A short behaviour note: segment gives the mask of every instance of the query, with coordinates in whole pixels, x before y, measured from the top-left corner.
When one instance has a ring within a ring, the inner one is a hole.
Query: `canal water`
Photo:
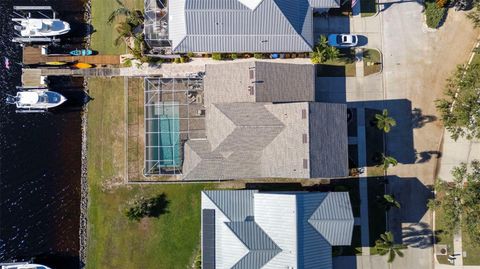
[[[11,20],[13,5],[51,5],[61,14],[61,18],[72,23],[72,29],[84,29],[82,22],[81,0],[0,0],[0,87],[0,161],[0,261],[34,259],[56,269],[63,268],[78,268],[80,196],[81,140],[81,105],[78,101],[82,95],[81,80],[69,78],[52,78],[52,87],[66,96],[71,101],[52,113],[16,113],[15,108],[4,103],[5,94],[16,94],[15,86],[21,85],[21,53],[20,46],[11,42],[13,35],[13,26]],[[66,36],[64,43],[75,43],[82,38],[77,35],[82,31],[76,31],[74,35]],[[8,57],[11,64],[10,69],[5,68],[4,57]]]

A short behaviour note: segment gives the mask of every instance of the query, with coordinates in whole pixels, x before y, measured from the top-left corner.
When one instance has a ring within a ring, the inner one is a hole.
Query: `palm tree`
[[[386,194],[380,199],[382,200],[379,201],[387,211],[391,209],[392,207],[401,208],[401,206],[399,202],[394,199],[396,198],[392,195]]]
[[[119,7],[113,11],[112,12],[108,18],[107,22],[110,24],[119,16],[124,16],[127,18],[127,22],[136,26],[140,25],[143,21],[143,13],[139,10],[132,10],[126,7],[122,1],[120,0],[115,0]]]
[[[121,22],[115,25],[115,27],[118,33],[118,35],[114,41],[114,45],[117,46],[119,46],[121,42],[121,41],[125,41],[128,37],[129,38],[133,36],[133,30],[131,25],[125,22]]]
[[[394,157],[388,156],[387,156],[382,153],[382,163],[381,165],[385,173],[386,173],[389,167],[391,166],[395,166],[399,163],[398,162]]]
[[[388,111],[387,109],[383,109],[382,114],[375,114],[376,124],[378,129],[382,130],[386,133],[388,133],[392,127],[396,126],[396,122],[393,118],[388,116]]]
[[[330,46],[328,46],[325,50],[325,57],[327,61],[329,60],[333,60],[337,59],[340,55],[340,52],[338,48]]]
[[[374,247],[378,254],[382,256],[387,255],[388,253],[388,258],[387,262],[389,263],[393,262],[396,256],[403,257],[404,255],[401,250],[407,248],[407,246],[403,244],[395,244],[394,241],[394,237],[392,232],[388,231],[383,234],[380,235],[380,239],[379,239],[375,241],[375,245]]]

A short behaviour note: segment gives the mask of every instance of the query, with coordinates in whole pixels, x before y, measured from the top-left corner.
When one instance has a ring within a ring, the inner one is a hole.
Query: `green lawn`
[[[116,9],[119,5],[113,0],[92,0],[91,7],[92,5],[92,25],[94,29],[94,33],[92,34],[91,45],[92,49],[99,52],[101,54],[113,55],[124,54],[126,49],[123,44],[117,47],[114,46],[113,41],[117,37],[117,33],[115,29],[115,22],[111,24],[107,24],[107,20],[112,11]],[[143,0],[123,0],[126,7],[143,10]]]
[[[477,244],[474,244],[474,243],[464,231],[462,235],[463,251],[467,253],[467,255],[463,260],[464,265],[480,265],[480,246],[477,241]]]
[[[438,244],[447,245],[448,254],[453,254],[453,236],[451,233],[447,232],[445,228],[446,226],[444,220],[444,213],[442,209],[441,208],[437,208],[436,210],[435,208],[435,225],[436,231],[435,229],[436,243]],[[437,255],[437,259],[440,263],[445,264],[450,264],[447,259],[447,255]],[[437,192],[437,197],[442,194],[438,193]]]
[[[382,62],[381,55],[379,51],[375,49],[364,49],[363,54],[364,72],[364,76],[366,76],[381,72],[382,68]]]
[[[480,64],[480,55],[479,53],[475,53],[474,57],[471,63],[472,64]]]
[[[105,79],[89,79],[90,96],[94,98],[88,105],[88,174],[89,190],[87,268],[113,268],[117,269],[130,268],[179,268],[183,269],[190,265],[196,253],[200,243],[200,191],[207,188],[215,188],[214,184],[156,185],[122,185],[125,171],[125,151],[124,147],[125,131],[123,78]],[[124,215],[124,211],[130,201],[138,196],[151,197],[165,192],[168,202],[167,212],[157,218],[144,219],[138,223],[129,221]]]
[[[355,77],[356,75],[355,57],[355,53],[353,49],[340,49],[340,57],[335,60],[325,62],[317,65],[317,76],[322,77]]]

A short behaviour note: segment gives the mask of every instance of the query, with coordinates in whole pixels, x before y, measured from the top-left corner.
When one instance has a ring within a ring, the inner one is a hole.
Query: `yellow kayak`
[[[92,68],[92,65],[87,63],[77,63],[73,65],[75,67],[79,69],[85,69]]]
[[[52,62],[47,62],[44,64],[48,65],[57,66],[64,65],[68,64],[66,62],[54,61]]]

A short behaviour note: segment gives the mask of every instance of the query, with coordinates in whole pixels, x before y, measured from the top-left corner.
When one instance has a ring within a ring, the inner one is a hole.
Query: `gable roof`
[[[218,218],[225,212],[231,212],[232,208],[243,212],[241,217],[242,221],[234,221],[226,218],[216,224],[215,230],[216,251],[217,268],[246,268],[250,269],[263,268],[279,268],[279,266],[291,266],[295,268],[318,268],[327,269],[332,267],[331,245],[349,245],[353,231],[353,216],[348,193],[337,192],[331,193],[308,193],[304,192],[286,193],[260,193],[255,190],[219,190],[219,191],[202,191],[202,209],[214,209],[220,211]],[[223,240],[225,227],[235,235],[237,239],[248,249],[247,253],[242,252],[235,260],[230,260],[230,265],[226,266],[222,261],[226,258],[230,259],[236,253],[229,253],[229,257],[223,257],[223,248],[229,249],[232,242]],[[333,218],[338,226],[331,226],[332,230],[325,233],[325,229],[318,229],[309,221],[320,222],[330,222]],[[336,233],[339,240],[329,240]],[[202,232],[202,240],[206,239],[204,234]],[[232,198],[226,198],[231,194]]]
[[[313,44],[313,20],[312,11],[308,0],[207,0],[201,1],[191,0],[169,1],[169,37],[172,41],[172,50],[179,53],[194,52],[306,52],[311,51]]]

